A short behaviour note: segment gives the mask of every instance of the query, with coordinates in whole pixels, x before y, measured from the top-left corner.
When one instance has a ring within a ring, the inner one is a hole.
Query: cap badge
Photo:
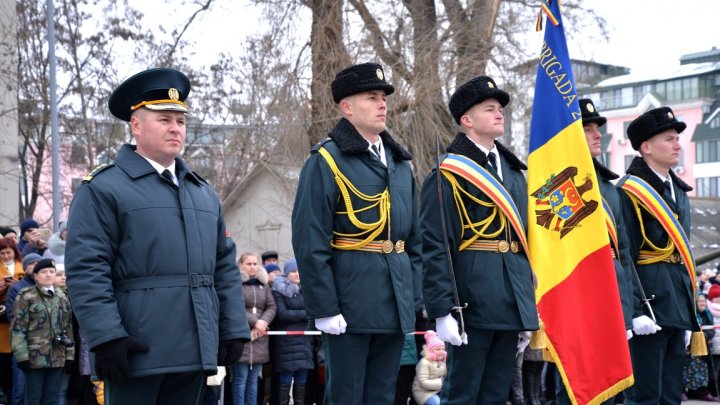
[[[674,117],[672,112],[668,112],[668,118],[673,119]]]
[[[379,69],[379,67],[376,71],[376,75],[380,80],[384,80],[384,75],[382,69]]]
[[[594,108],[592,104],[587,104],[586,107],[587,111],[591,113],[594,112]]]
[[[175,88],[170,88],[168,91],[168,95],[169,99],[174,100],[178,100],[179,98],[179,91]]]
[[[495,88],[494,84],[491,82],[489,82],[487,83],[489,88]]]

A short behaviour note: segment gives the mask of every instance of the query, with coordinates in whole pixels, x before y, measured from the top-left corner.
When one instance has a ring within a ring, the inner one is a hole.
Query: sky
[[[710,50],[713,46],[720,47],[720,0],[584,0],[584,5],[595,10],[606,19],[610,38],[607,43],[593,41],[583,42],[579,40],[569,43],[571,58],[593,60],[597,62],[630,67],[633,73],[669,72],[679,65],[679,58],[684,54]],[[195,59],[202,63],[213,60],[220,51],[235,53],[243,52],[243,39],[256,32],[262,17],[261,9],[251,4],[249,0],[215,0],[210,10],[201,14],[186,36],[197,42]],[[174,9],[167,6],[171,0],[158,1],[130,0],[130,4],[144,12],[148,20],[160,24],[169,18],[184,22],[194,10],[193,8]],[[299,19],[298,30],[309,36],[310,18],[308,14],[295,17]],[[528,24],[528,33],[536,38],[531,40],[541,41],[542,36],[534,33],[533,21]],[[541,45],[537,41],[538,53]]]

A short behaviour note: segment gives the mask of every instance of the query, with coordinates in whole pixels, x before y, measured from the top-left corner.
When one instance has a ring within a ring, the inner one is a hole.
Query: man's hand
[[[436,325],[437,335],[441,340],[456,346],[459,346],[463,344],[467,344],[467,336],[464,332],[462,336],[459,333],[459,329],[457,321],[453,318],[451,314],[449,314],[441,318],[436,318]]]
[[[655,323],[652,319],[645,315],[641,316],[633,319],[633,332],[637,335],[646,335],[653,334],[662,329],[660,326]]]
[[[632,330],[626,330],[626,339],[629,340],[633,337],[633,333]]]
[[[146,352],[150,349],[148,346],[132,336],[122,338],[103,343],[92,349],[95,354],[95,370],[99,379],[113,381],[121,381],[127,378],[129,373],[129,369],[128,358],[131,353]]]
[[[342,314],[339,314],[334,316],[330,317],[315,319],[315,327],[322,332],[335,335],[339,335],[345,333],[347,326],[347,324]]]
[[[239,360],[242,356],[244,344],[245,339],[230,339],[230,340],[219,341],[218,354],[218,366],[230,366]]]

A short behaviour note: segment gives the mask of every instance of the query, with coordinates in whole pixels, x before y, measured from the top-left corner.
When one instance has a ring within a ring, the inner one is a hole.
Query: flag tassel
[[[691,336],[690,352],[691,356],[704,356],[708,355],[707,348],[707,344],[703,332],[693,332]]]

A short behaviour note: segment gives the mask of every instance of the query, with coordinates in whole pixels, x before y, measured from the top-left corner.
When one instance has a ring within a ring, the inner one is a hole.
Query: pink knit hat
[[[440,347],[445,348],[445,344],[442,340],[438,338],[436,332],[432,330],[429,330],[425,332],[424,336],[426,343],[425,345],[428,352],[433,354],[436,348]]]

